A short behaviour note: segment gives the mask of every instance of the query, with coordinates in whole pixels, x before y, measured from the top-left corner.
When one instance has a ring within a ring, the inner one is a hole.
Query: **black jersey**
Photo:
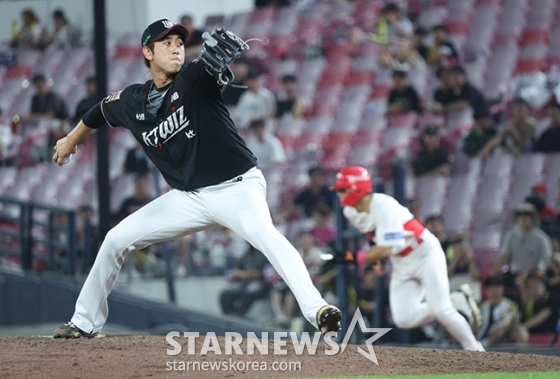
[[[167,182],[173,188],[187,191],[223,182],[243,173],[256,165],[256,159],[237,132],[222,99],[220,87],[212,76],[208,74],[201,62],[194,61],[182,68],[168,87],[161,106],[155,116],[147,111],[148,94],[153,85],[153,81],[132,85],[105,98],[101,103],[101,109],[106,122],[112,126],[123,126],[130,130],[139,142],[150,159],[160,171]]]

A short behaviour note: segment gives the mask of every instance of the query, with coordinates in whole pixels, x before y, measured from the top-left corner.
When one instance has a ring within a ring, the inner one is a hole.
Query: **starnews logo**
[[[178,338],[186,338],[187,355],[207,355],[210,351],[219,356],[244,355],[251,356],[256,354],[265,355],[287,355],[287,337],[291,340],[295,355],[302,355],[305,351],[309,355],[316,355],[321,337],[321,332],[312,333],[312,337],[306,332],[299,334],[292,332],[272,332],[273,337],[269,339],[269,332],[263,332],[259,338],[254,332],[249,332],[246,339],[240,333],[232,332],[225,332],[224,349],[220,345],[217,337],[214,332],[207,333],[199,350],[196,349],[196,340],[202,336],[197,332],[184,332],[181,336],[181,332],[173,331],[166,334],[166,341],[170,345],[166,353],[171,356],[177,356],[183,351],[183,347]],[[375,333],[365,341],[367,351],[356,345],[358,352],[371,362],[379,366],[378,360],[373,347],[373,343],[393,329],[391,328],[368,328],[359,309],[357,309],[345,335],[340,344],[334,341],[338,333],[332,332],[326,333],[323,337],[328,347],[324,350],[324,354],[329,356],[343,353],[346,349],[350,338],[357,324],[363,333]],[[269,341],[273,343],[273,351],[269,353]],[[245,341],[245,346],[240,345]]]

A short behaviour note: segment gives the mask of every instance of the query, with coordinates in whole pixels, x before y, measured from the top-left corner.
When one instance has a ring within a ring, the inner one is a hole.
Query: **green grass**
[[[560,379],[560,372],[529,372],[525,373],[519,372],[517,373],[485,373],[481,374],[469,373],[465,374],[433,375],[426,375],[382,376],[354,376],[336,377],[336,379],[433,379],[500,379]],[[307,378],[310,379],[326,379],[324,378]]]

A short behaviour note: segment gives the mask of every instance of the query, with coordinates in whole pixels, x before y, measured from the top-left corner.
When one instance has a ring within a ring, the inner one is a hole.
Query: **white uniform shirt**
[[[13,136],[10,127],[11,126],[0,124],[0,154],[7,151],[13,140]]]
[[[258,119],[268,119],[272,114],[275,108],[275,98],[271,91],[265,88],[260,88],[257,94],[249,90],[245,91],[241,96],[234,112],[234,117],[238,122],[241,127],[248,127],[251,121]]]
[[[249,148],[257,158],[257,167],[262,170],[266,170],[275,165],[286,163],[286,155],[282,144],[280,140],[271,134],[265,134],[263,142],[261,142],[254,136],[248,137],[246,143]]]
[[[361,232],[365,234],[370,234],[374,232],[372,239],[378,246],[388,246],[392,247],[392,255],[399,255],[405,248],[418,246],[418,236],[425,228],[416,229],[416,233],[408,227],[404,228],[406,224],[414,218],[407,208],[402,206],[393,198],[387,195],[379,193],[375,193],[372,197],[369,213],[359,212],[353,207],[344,207],[343,212],[349,221]]]

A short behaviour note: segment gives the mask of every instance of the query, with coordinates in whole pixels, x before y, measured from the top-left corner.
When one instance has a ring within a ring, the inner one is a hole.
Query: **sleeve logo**
[[[123,90],[121,90],[113,93],[106,97],[104,102],[107,103],[120,99],[120,95],[122,91]]]
[[[402,239],[404,238],[404,234],[401,232],[392,232],[390,233],[385,233],[384,236],[384,240],[393,240]]]

